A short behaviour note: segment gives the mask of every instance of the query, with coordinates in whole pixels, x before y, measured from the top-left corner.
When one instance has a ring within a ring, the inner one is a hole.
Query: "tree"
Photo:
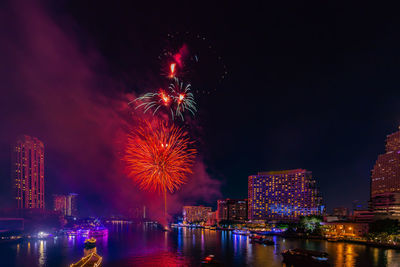
[[[399,222],[398,220],[388,219],[384,219],[382,220],[378,220],[371,223],[370,224],[370,233],[379,233],[396,234],[399,232],[400,228]]]
[[[316,234],[320,233],[320,227],[321,227],[320,223],[322,222],[322,217],[320,216],[316,216],[313,215],[309,216],[304,216],[300,217],[300,223],[299,221],[300,227],[300,228],[304,229],[305,232]]]

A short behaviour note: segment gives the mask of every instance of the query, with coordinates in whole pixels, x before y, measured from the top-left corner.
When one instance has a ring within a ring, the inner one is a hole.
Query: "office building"
[[[248,217],[248,207],[247,209],[248,204],[247,199],[226,199],[224,200],[218,200],[217,204],[218,204],[217,212],[218,220],[219,221],[227,220],[232,221],[246,221]]]

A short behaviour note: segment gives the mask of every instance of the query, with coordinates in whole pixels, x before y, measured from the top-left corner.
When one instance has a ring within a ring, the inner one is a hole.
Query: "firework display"
[[[178,41],[177,35],[168,35],[168,39],[174,43],[173,47],[168,47],[162,54],[163,77],[165,77],[166,84],[156,91],[146,93],[130,102],[129,105],[153,115],[148,121],[142,122],[128,135],[123,160],[126,166],[128,176],[135,180],[141,190],[152,192],[164,193],[164,204],[165,220],[167,220],[167,192],[172,193],[177,190],[187,181],[188,175],[192,173],[192,169],[197,151],[193,147],[193,143],[186,132],[176,125],[175,117],[185,121],[186,114],[196,115],[197,108],[191,84],[183,81],[195,79],[197,84],[204,83],[203,79],[198,79],[199,75],[203,75],[211,73],[220,80],[225,78],[227,72],[221,58],[209,52],[213,51],[210,45],[205,49],[193,46],[193,52],[189,50],[189,46],[184,42]],[[206,43],[204,37],[197,36],[195,39],[203,45]],[[198,75],[193,75],[194,63],[203,68],[196,68],[195,71],[201,70]],[[223,66],[222,72],[214,67]],[[209,94],[211,90],[203,90],[202,92]],[[166,114],[169,116],[163,116],[159,114]],[[201,93],[197,89],[195,93]]]
[[[165,123],[158,121],[155,126],[148,122],[144,122],[131,133],[128,137],[124,158],[129,176],[135,180],[141,189],[153,192],[173,192],[186,182],[188,174],[192,173],[192,166],[194,162],[196,151],[192,146],[193,142],[191,142],[186,132],[174,125],[168,125]]]
[[[168,91],[161,89],[156,93],[147,93],[142,96],[137,98],[133,101],[129,103],[131,105],[137,102],[139,102],[135,109],[143,108],[145,114],[148,110],[153,110],[152,114],[154,115],[163,107],[170,114],[172,119],[179,117],[184,121],[184,112],[188,111],[194,116],[196,111],[197,111],[193,93],[191,91],[191,84],[185,84],[175,77],[172,83],[168,86]]]

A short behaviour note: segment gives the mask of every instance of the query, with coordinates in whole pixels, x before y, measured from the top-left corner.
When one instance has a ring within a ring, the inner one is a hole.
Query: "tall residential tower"
[[[371,173],[371,201],[370,199],[371,208],[377,216],[381,215],[385,217],[400,219],[400,130],[387,136],[386,141],[386,152],[378,156],[378,158]]]
[[[12,152],[12,174],[13,184],[15,191],[16,207],[22,209],[44,209],[45,205],[44,194],[44,146],[42,142],[36,138],[24,135],[18,138]]]

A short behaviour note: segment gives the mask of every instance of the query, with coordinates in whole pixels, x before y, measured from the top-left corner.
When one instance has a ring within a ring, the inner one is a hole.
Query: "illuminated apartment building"
[[[256,175],[249,176],[248,181],[248,216],[250,220],[279,220],[288,221],[297,220],[299,216],[316,215],[322,215],[324,208],[322,205],[322,199],[317,189],[315,180],[312,177],[312,172],[302,169],[296,169],[294,170],[275,171],[267,172],[261,172]]]
[[[386,141],[386,153],[379,155],[377,160],[371,173],[371,193],[370,206],[375,215],[380,216],[400,219],[400,130],[387,136]]]
[[[248,214],[247,207],[247,199],[227,199],[223,200],[218,200],[218,207],[217,211],[218,221],[228,220],[233,221],[246,221],[247,219]]]
[[[189,223],[194,223],[207,222],[209,214],[212,210],[212,208],[211,207],[199,206],[184,206],[183,209],[183,216],[184,222]]]
[[[36,138],[24,135],[18,138],[12,152],[12,176],[16,202],[16,207],[20,209],[44,209],[45,205],[44,192],[44,146],[42,142]]]

